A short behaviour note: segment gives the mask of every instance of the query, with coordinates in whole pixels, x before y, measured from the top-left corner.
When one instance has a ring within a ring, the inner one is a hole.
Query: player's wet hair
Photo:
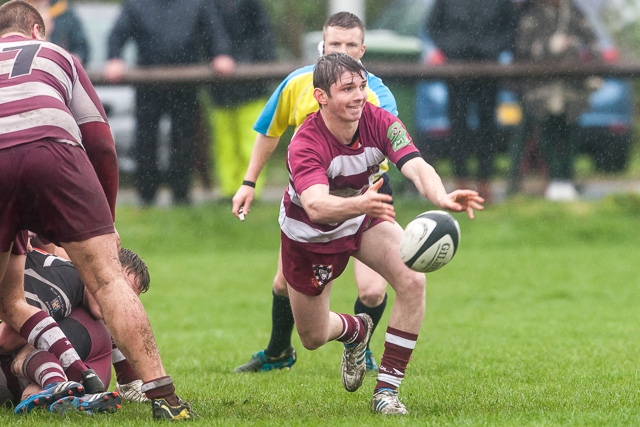
[[[344,12],[338,12],[330,16],[325,23],[323,29],[324,30],[328,27],[333,27],[345,29],[359,28],[362,32],[363,38],[365,33],[365,25],[359,17],[352,13],[343,11]]]
[[[148,268],[145,262],[141,259],[139,255],[128,249],[120,248],[119,259],[125,272],[133,273],[135,278],[138,280],[138,288],[141,294],[149,290],[150,284],[150,276]]]
[[[330,87],[338,80],[345,71],[360,75],[365,81],[367,78],[367,72],[364,67],[359,61],[344,53],[340,52],[335,52],[319,58],[316,64],[313,75],[313,84],[315,88],[321,89],[330,97]]]
[[[45,24],[43,19],[36,7],[24,0],[12,0],[0,6],[0,35],[12,32],[18,32],[30,36],[33,26],[37,24],[40,30],[40,34],[44,39],[45,35]]]

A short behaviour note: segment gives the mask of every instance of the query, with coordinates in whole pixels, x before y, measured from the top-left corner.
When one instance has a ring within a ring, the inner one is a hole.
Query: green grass
[[[232,217],[228,204],[212,203],[193,208],[138,210],[132,207],[119,208],[117,224],[124,245],[142,254],[152,273],[151,291],[143,296],[167,370],[174,378],[180,394],[190,401],[203,418],[200,425],[284,425],[353,426],[357,425],[640,426],[640,407],[638,361],[640,350],[638,259],[640,197],[613,196],[598,202],[553,204],[537,199],[519,198],[489,208],[471,221],[457,214],[462,230],[461,248],[450,265],[428,276],[427,315],[400,394],[411,415],[389,419],[369,414],[369,403],[376,378],[369,376],[360,390],[349,394],[342,389],[339,370],[341,345],[333,342],[316,351],[305,351],[295,333],[294,342],[300,358],[292,371],[240,376],[230,371],[268,343],[270,324],[271,283],[275,270],[279,234],[276,203],[257,203],[244,224]],[[89,418],[74,415],[61,418],[40,411],[19,418],[6,409],[0,411],[0,425],[30,426],[53,425],[100,425],[129,426],[154,425],[147,405],[126,404],[119,413]],[[335,284],[331,304],[336,311],[351,312],[356,294],[352,271],[347,271]],[[413,200],[395,200],[401,225],[433,206]],[[389,309],[372,339],[372,349],[380,357]]]

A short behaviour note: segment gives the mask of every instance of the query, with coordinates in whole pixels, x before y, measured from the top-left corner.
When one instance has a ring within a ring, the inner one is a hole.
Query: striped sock
[[[37,383],[42,389],[53,383],[65,382],[67,379],[63,369],[56,357],[52,354],[46,351],[36,349],[27,356],[23,365],[23,372],[24,376],[33,382]]]
[[[395,390],[399,387],[404,377],[405,371],[417,341],[418,335],[405,332],[389,327],[388,326],[386,333],[384,348],[385,348],[379,368],[375,390],[383,388],[387,388]]]
[[[76,381],[80,381],[82,372],[88,369],[68,339],[53,319],[42,310],[32,316],[25,322],[20,331],[20,335],[28,342],[36,348],[50,352],[58,359],[69,379]]]
[[[334,340],[348,344],[354,344],[362,342],[365,336],[365,330],[364,326],[360,320],[354,316],[347,314],[341,314],[335,313],[342,319],[343,328],[341,334]]]

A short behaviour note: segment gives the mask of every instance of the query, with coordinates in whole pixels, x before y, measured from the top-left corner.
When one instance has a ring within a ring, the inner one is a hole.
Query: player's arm
[[[255,183],[259,177],[262,171],[279,143],[280,137],[271,137],[258,133],[256,137],[250,159],[249,165],[244,180],[250,182]],[[241,185],[232,200],[232,213],[238,217],[240,208],[242,208],[245,215],[249,213],[251,204],[255,196],[255,188],[249,185]]]
[[[337,223],[365,214],[395,223],[395,213],[393,205],[391,204],[392,198],[390,195],[378,193],[378,189],[382,186],[384,180],[380,179],[369,188],[364,194],[353,197],[342,197],[334,196],[329,193],[329,187],[324,184],[316,184],[309,187],[300,194],[300,200],[305,211],[311,220],[316,223],[326,224]]]
[[[73,96],[70,107],[81,131],[82,143],[85,149],[107,198],[114,221],[116,209],[116,200],[119,181],[119,173],[116,148],[103,106],[86,72],[78,60],[74,57],[74,61],[78,74],[78,78],[73,88]]]
[[[80,125],[83,144],[105,194],[114,220],[115,222],[116,202],[119,180],[119,173],[116,149],[109,125],[101,122],[91,122]]]
[[[470,219],[474,218],[473,209],[482,210],[484,199],[478,195],[476,191],[466,189],[462,190],[456,190],[448,194],[440,177],[433,167],[429,164],[421,157],[414,157],[402,164],[400,170],[405,177],[412,181],[421,195],[429,200],[436,206],[440,208],[455,212],[459,212],[466,211]]]

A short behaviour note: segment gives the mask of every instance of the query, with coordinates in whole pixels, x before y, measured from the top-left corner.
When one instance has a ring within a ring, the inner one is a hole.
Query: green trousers
[[[230,107],[224,108],[213,105],[208,110],[208,121],[213,142],[213,162],[215,178],[214,182],[218,188],[222,197],[231,199],[243,181],[248,166],[256,135],[253,126],[263,108],[266,103],[266,99],[259,99]],[[258,180],[256,187],[256,196],[259,196],[265,178]],[[260,173],[264,176],[264,170]]]

